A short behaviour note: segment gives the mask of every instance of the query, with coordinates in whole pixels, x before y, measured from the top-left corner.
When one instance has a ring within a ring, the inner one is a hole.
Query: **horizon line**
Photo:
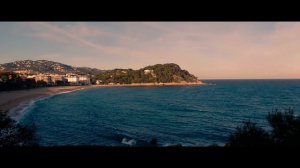
[[[29,59],[24,59],[22,60],[17,60],[9,62],[4,63],[0,63],[0,65],[14,62],[19,61],[49,61],[58,63],[63,64],[74,67],[79,68],[87,68],[96,69],[104,71],[112,70],[117,69],[129,69],[138,70],[146,67],[147,66],[151,66],[159,64],[175,64],[179,66],[181,66],[177,63],[172,62],[164,63],[158,63],[151,65],[152,64],[144,65],[145,66],[138,69],[128,68],[130,67],[124,68],[120,68],[120,67],[109,69],[101,69],[97,67],[83,66],[72,65],[68,63],[61,62],[53,60],[41,59],[35,59],[37,60]],[[198,79],[199,80],[300,80],[300,77],[296,78],[276,78],[201,78],[197,76],[199,75],[195,75]],[[185,70],[187,69],[182,69]],[[192,75],[194,75],[193,73]]]

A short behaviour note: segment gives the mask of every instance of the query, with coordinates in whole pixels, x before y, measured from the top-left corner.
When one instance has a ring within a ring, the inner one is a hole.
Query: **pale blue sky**
[[[230,79],[249,78],[300,78],[300,46],[300,23],[276,22],[0,22],[0,63],[5,63],[13,61],[26,59],[37,60],[43,59],[60,62],[75,66],[84,66],[102,69],[123,68],[131,68],[136,69],[159,63],[176,63],[201,79],[218,78]]]

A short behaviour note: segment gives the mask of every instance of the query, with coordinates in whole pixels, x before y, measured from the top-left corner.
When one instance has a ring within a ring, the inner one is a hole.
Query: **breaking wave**
[[[126,137],[122,139],[121,143],[124,144],[131,146],[137,145],[135,144],[137,143],[135,139],[127,139]]]

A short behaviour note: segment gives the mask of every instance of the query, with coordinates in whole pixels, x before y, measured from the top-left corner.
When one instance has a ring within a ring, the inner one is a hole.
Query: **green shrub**
[[[34,125],[28,126],[24,126],[17,123],[13,120],[8,117],[1,110],[0,113],[0,147],[15,146],[33,146],[37,145],[37,139],[35,135],[35,129]]]
[[[268,132],[263,129],[256,124],[249,121],[245,122],[242,126],[237,127],[235,133],[231,134],[226,145],[231,147],[238,146],[264,146],[271,145],[292,146],[296,146],[300,145],[300,118],[295,117],[293,109],[289,108],[282,112],[277,109],[273,110],[272,112],[268,114],[267,118],[268,122],[272,128],[270,132]]]

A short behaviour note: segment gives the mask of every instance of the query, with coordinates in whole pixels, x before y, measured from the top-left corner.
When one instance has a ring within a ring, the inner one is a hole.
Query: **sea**
[[[198,146],[225,145],[228,141],[229,136],[240,126],[246,121],[251,121],[267,130],[271,130],[266,118],[269,112],[276,109],[282,110],[293,107],[296,116],[300,115],[300,80],[203,80],[208,85],[188,86],[124,87],[107,87],[86,89],[47,97],[29,104],[27,108],[23,110],[18,122],[24,125],[34,125],[39,145],[43,146],[82,145],[121,146],[150,146],[154,144],[158,146],[170,146],[177,145],[194,147]]]

